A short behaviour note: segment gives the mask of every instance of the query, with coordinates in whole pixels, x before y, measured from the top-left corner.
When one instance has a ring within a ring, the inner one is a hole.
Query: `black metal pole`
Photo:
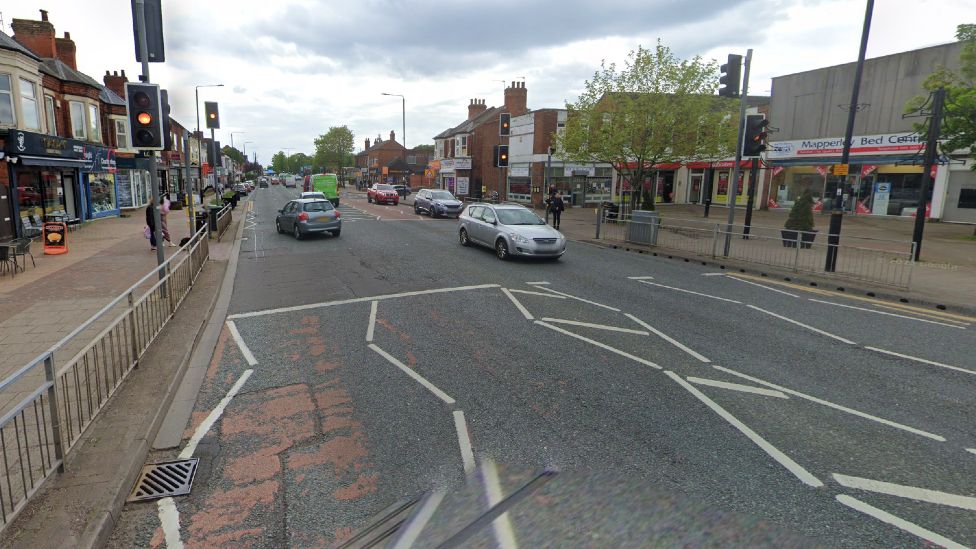
[[[738,179],[741,172],[741,164],[745,132],[748,91],[752,56],[752,48],[747,50],[744,64],[744,72],[740,102],[740,108],[738,122],[738,133],[734,165],[728,189],[728,207],[724,251],[724,256],[729,257],[731,244],[731,237],[733,230],[734,215],[738,192]]]
[[[849,112],[841,161],[841,165],[846,166],[848,165],[859,96],[859,92],[873,11],[874,0],[867,0],[862,32],[858,61],[856,66]],[[834,272],[836,268],[840,235],[843,219],[843,192],[846,187],[848,176],[844,173],[841,177],[833,204],[828,233],[828,246],[825,263],[825,272]]]
[[[704,172],[702,193],[704,198],[704,217],[708,219],[710,211],[712,190],[712,179],[715,175],[710,168],[706,168]]]
[[[751,229],[751,222],[753,211],[755,195],[755,190],[757,182],[757,175],[759,168],[759,158],[753,158],[750,169],[749,183],[749,187],[747,195],[747,204],[744,223],[743,239],[748,239]]]
[[[933,93],[933,103],[929,125],[924,159],[922,179],[919,194],[919,203],[917,208],[913,234],[914,250],[914,260],[919,261],[924,228],[928,192],[931,182],[931,170],[936,158],[938,138],[941,131],[941,121],[943,112],[945,96],[945,89],[940,87]]]

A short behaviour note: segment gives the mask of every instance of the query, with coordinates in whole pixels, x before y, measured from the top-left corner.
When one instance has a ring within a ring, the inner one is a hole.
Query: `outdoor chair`
[[[22,217],[21,220],[22,235],[27,238],[35,238],[40,236],[42,232],[41,228],[33,223],[33,216]]]
[[[30,256],[33,268],[36,268],[36,263],[30,249],[32,241],[30,238],[19,238],[11,241],[17,245],[14,250],[15,262],[17,256],[23,257],[22,266],[22,271],[26,266],[26,257]]]
[[[11,256],[9,247],[5,245],[0,245],[0,273],[9,272],[15,276],[16,272],[16,263],[13,257]]]

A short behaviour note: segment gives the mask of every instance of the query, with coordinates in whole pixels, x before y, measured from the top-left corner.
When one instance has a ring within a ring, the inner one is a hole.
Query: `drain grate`
[[[128,502],[156,500],[165,497],[186,495],[190,493],[199,458],[193,458],[182,460],[164,462],[146,465],[143,469],[132,492],[128,498]]]

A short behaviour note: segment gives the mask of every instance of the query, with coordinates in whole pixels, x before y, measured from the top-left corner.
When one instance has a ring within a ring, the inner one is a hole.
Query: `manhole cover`
[[[153,500],[165,497],[186,495],[190,493],[199,458],[164,462],[147,465],[143,468],[132,492],[128,498],[128,502]]]

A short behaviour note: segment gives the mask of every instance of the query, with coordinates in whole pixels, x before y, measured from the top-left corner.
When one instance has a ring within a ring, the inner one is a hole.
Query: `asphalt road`
[[[854,547],[976,546],[976,319],[778,283],[673,260],[572,243],[561,261],[498,261],[491,250],[459,246],[455,221],[415,216],[410,206],[375,206],[356,193],[342,197],[343,235],[298,241],[274,231],[274,214],[296,190],[274,187],[255,190],[253,212],[248,214],[229,318],[185,436],[200,464],[192,493],[169,504],[129,504],[110,547],[187,545],[328,546],[346,538],[387,505],[437,488],[465,491],[464,472],[478,470],[491,502],[514,492],[525,472],[548,468],[564,480],[511,511],[470,543],[483,546],[812,545]],[[464,506],[443,504],[418,545],[435,544],[450,523]],[[493,497],[487,468],[502,471]]]

